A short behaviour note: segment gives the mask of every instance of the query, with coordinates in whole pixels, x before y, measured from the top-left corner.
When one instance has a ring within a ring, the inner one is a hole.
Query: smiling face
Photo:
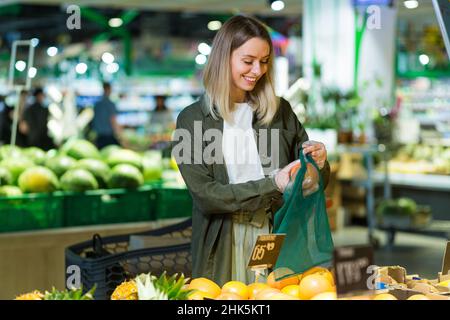
[[[268,65],[270,57],[270,47],[266,40],[256,37],[250,39],[232,52],[231,59],[232,90],[231,95],[234,102],[245,102],[246,92],[251,91],[255,88],[256,84],[264,75],[268,70]]]

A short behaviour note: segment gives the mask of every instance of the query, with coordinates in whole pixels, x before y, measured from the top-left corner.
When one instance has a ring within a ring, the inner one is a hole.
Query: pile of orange
[[[336,289],[333,275],[328,269],[320,267],[315,267],[299,275],[293,275],[277,281],[276,282],[274,272],[270,273],[267,279],[266,283],[253,283],[248,285],[239,281],[230,281],[226,283],[221,287],[209,279],[203,278],[193,279],[186,288],[194,291],[189,297],[190,300],[203,300],[204,298],[222,300],[325,300],[336,300]]]

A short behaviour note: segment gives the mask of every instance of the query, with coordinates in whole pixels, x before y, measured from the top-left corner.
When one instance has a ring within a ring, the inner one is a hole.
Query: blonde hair
[[[256,37],[266,41],[269,45],[270,49],[270,55],[267,67],[267,72],[260,78],[255,87],[251,92],[247,92],[248,103],[256,110],[258,121],[262,124],[267,125],[271,123],[273,118],[277,112],[279,105],[279,99],[276,97],[273,82],[273,68],[274,52],[272,42],[269,34],[264,24],[256,19],[245,16],[239,15],[231,18],[223,25],[216,35],[213,41],[212,48],[203,76],[203,82],[206,92],[206,101],[213,117],[216,119],[220,116],[228,122],[232,122],[231,112],[232,112],[234,105],[230,95],[232,83],[231,69],[230,64],[232,52],[249,40]]]

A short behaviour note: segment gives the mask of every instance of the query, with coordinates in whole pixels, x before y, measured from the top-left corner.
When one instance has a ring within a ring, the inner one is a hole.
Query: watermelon
[[[160,180],[162,177],[163,169],[162,156],[160,152],[156,151],[149,151],[144,154],[143,161],[143,169],[144,181],[147,182]]]
[[[11,173],[5,168],[4,167],[0,167],[0,186],[7,185],[9,185],[13,183],[13,177]]]
[[[59,177],[60,177],[67,171],[73,168],[74,168],[77,163],[78,162],[74,159],[68,156],[62,155],[48,159],[45,164],[45,166],[51,170]]]
[[[121,149],[115,151],[111,153],[107,160],[108,165],[112,168],[119,164],[127,164],[132,165],[141,171],[143,170],[143,163],[142,156],[131,150]]]
[[[23,154],[29,158],[31,160],[37,165],[44,165],[44,164],[46,160],[46,151],[45,153],[42,149],[35,147],[30,147],[23,150]]]
[[[7,144],[9,145],[4,145],[0,146],[0,160],[12,158],[17,158],[21,156],[22,154],[22,152],[20,148],[16,146],[14,146]]]
[[[89,190],[93,190],[98,189],[98,184],[93,174],[91,174],[88,170],[77,168],[79,169],[72,169],[66,172],[61,178],[61,187],[64,191],[83,192]]]
[[[58,189],[59,185],[58,179],[54,173],[49,169],[45,167],[39,166],[29,168],[22,173],[19,178],[18,181],[20,189],[24,192],[34,193],[45,192],[52,192]]]
[[[101,157],[104,159],[108,159],[112,153],[123,148],[119,147],[121,146],[115,145],[108,145],[101,149],[100,154],[101,152]]]
[[[19,196],[23,195],[23,194],[20,188],[16,187],[18,186],[5,185],[0,187],[0,197],[10,197]]]
[[[127,164],[119,164],[112,169],[108,184],[110,188],[136,188],[142,185],[144,181],[143,177],[141,173],[135,166]]]
[[[9,158],[5,159],[0,162],[0,166],[5,168],[6,169],[11,173],[12,177],[12,185],[16,185],[19,177],[25,170],[34,166],[36,165],[30,160],[26,158],[20,157],[17,158]]]
[[[102,161],[97,159],[83,159],[78,161],[75,167],[76,168],[84,169],[90,172],[96,179],[100,188],[104,188],[106,187],[110,172],[110,169],[108,165]]]
[[[96,159],[100,158],[100,153],[95,145],[90,142],[86,140],[78,139],[73,139],[68,141],[63,145],[61,149],[61,153],[65,154],[77,160],[87,158],[96,158]]]

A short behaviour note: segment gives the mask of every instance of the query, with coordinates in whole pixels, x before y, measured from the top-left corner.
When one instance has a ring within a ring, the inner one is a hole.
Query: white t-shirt
[[[253,114],[253,110],[248,103],[236,103],[233,115],[233,125],[224,120],[224,125],[222,143],[222,149],[230,183],[235,184],[258,180],[264,178],[264,172],[261,163],[252,126]]]

